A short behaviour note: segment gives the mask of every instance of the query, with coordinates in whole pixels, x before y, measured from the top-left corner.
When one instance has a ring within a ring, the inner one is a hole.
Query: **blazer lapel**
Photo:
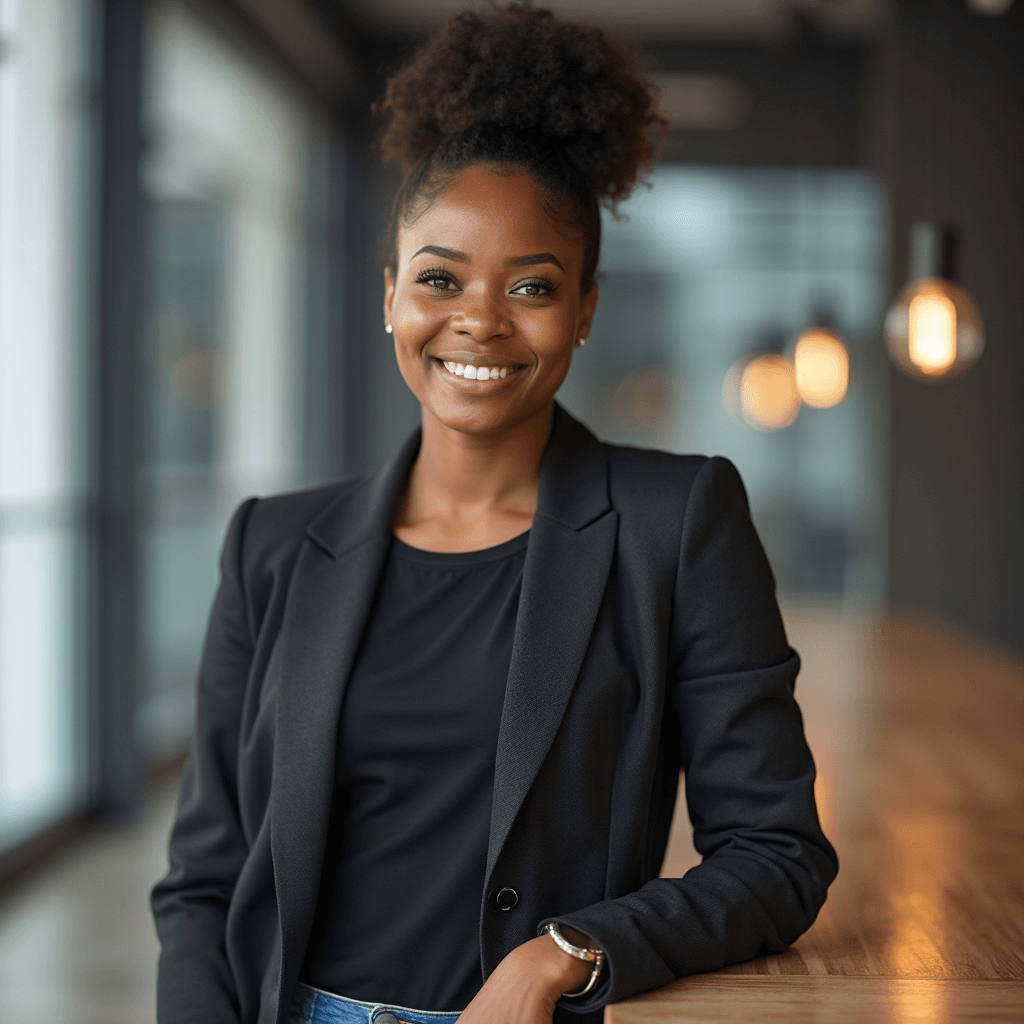
[[[417,430],[387,467],[338,499],[307,527],[309,539],[300,552],[289,589],[275,671],[279,674],[271,794],[271,848],[282,940],[280,994],[289,993],[297,977],[315,909],[334,786],[337,731],[343,696],[388,551],[393,509],[419,448],[420,436]]]
[[[554,740],[581,668],[603,596],[614,553],[618,515],[610,506],[604,450],[593,435],[557,405],[552,435],[542,460],[540,493],[526,556],[513,648],[499,734],[486,874],[488,890],[492,873],[513,822]]]

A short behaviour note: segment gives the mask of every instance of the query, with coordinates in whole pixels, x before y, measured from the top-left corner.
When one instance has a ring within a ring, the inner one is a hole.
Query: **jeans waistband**
[[[398,1024],[403,1021],[412,1024],[454,1024],[460,1016],[460,1012],[441,1012],[427,1011],[383,1003],[376,1003],[353,1000],[299,983],[293,1000],[291,1024]]]

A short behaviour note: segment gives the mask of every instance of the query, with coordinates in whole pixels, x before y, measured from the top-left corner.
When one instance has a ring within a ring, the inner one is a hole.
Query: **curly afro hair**
[[[389,79],[384,100],[374,110],[391,118],[380,140],[384,161],[400,163],[408,174],[396,197],[386,244],[386,263],[395,269],[397,230],[430,206],[456,172],[476,163],[523,166],[541,184],[551,215],[582,230],[586,246],[583,286],[589,287],[596,269],[600,238],[599,203],[614,209],[653,164],[657,148],[669,125],[655,108],[656,90],[633,46],[611,39],[601,29],[557,20],[551,12],[516,2],[484,15],[469,10],[452,18],[404,67]]]

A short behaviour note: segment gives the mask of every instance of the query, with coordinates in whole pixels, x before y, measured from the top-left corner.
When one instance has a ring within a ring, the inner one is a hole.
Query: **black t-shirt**
[[[468,553],[423,552],[393,538],[375,601],[348,684],[339,725],[336,785],[317,912],[300,979],[345,997],[431,1010],[463,1010],[480,988],[479,921],[484,882],[498,732],[510,660],[528,532],[494,548]]]

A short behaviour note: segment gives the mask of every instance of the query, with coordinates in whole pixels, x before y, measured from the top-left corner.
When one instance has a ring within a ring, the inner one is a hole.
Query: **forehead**
[[[510,255],[547,251],[557,254],[568,272],[570,262],[578,269],[583,259],[583,242],[578,233],[555,221],[544,205],[542,188],[523,168],[506,169],[483,165],[475,165],[458,173],[431,206],[411,224],[401,227],[398,234],[399,259],[406,259],[424,245],[434,244],[460,250],[474,257],[484,258],[492,254],[503,259]]]

